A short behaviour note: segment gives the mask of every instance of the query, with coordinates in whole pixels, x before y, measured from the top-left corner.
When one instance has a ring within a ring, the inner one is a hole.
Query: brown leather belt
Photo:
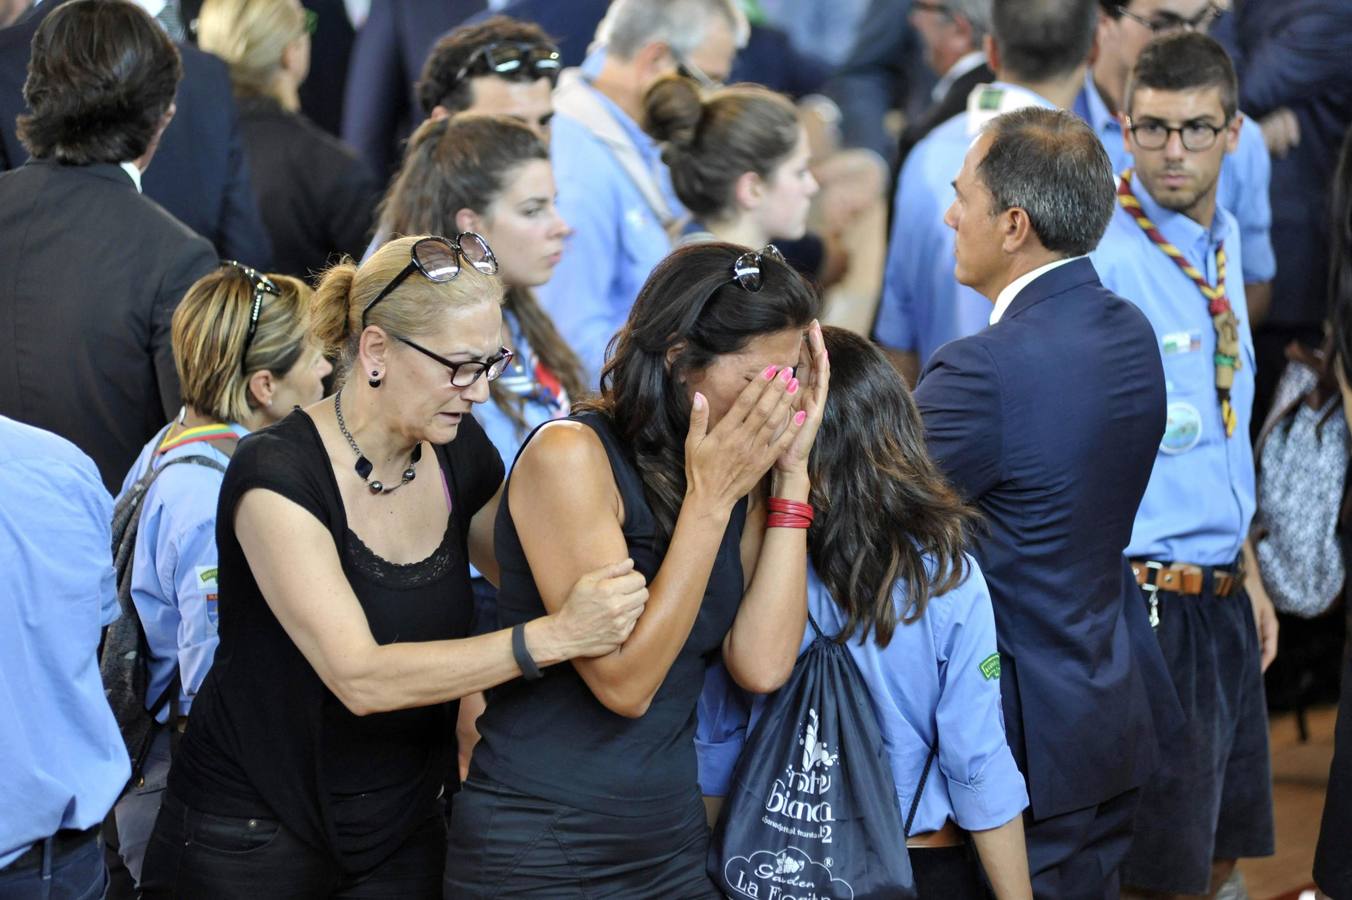
[[[961,846],[965,843],[965,832],[950,819],[946,821],[944,826],[940,830],[910,836],[905,843],[908,848],[939,848]]]
[[[1205,581],[1204,567],[1185,563],[1166,564],[1148,560],[1132,560],[1132,569],[1138,585],[1190,596],[1197,596],[1203,593]],[[1215,568],[1213,572],[1213,592],[1216,597],[1227,597],[1238,589],[1241,579],[1238,573]]]

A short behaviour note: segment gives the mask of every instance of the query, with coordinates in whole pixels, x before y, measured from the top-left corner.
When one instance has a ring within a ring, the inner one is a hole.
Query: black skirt
[[[586,811],[525,795],[481,778],[471,777],[454,800],[443,892],[445,899],[510,897],[565,898],[570,897],[605,898],[664,897],[673,900],[715,900],[721,896],[705,872],[709,835],[702,798],[693,786],[688,803],[661,812],[630,817]]]

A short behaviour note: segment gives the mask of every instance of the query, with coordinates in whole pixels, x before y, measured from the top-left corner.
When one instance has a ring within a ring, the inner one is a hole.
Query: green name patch
[[[1000,659],[998,653],[990,655],[980,663],[979,668],[981,673],[986,680],[992,680],[1000,677],[1001,670]]]
[[[211,568],[199,568],[198,573],[200,581],[205,584],[217,581],[218,572],[218,568],[213,567]]]

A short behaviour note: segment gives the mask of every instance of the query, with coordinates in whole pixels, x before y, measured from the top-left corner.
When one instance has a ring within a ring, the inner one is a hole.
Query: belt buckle
[[[1153,630],[1159,627],[1158,601],[1157,595],[1159,588],[1157,582],[1159,576],[1158,573],[1163,570],[1164,566],[1160,561],[1148,560],[1142,564],[1147,571],[1153,570],[1156,574],[1153,578],[1148,575],[1146,579],[1140,586],[1147,594],[1147,599],[1149,603],[1149,622]]]

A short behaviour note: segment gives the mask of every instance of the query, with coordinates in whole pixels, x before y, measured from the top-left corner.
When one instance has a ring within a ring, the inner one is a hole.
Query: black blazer
[[[274,247],[273,271],[305,278],[323,269],[333,256],[344,254],[360,259],[370,236],[373,212],[378,196],[378,186],[364,163],[350,149],[302,116],[286,112],[271,98],[240,99],[240,123],[248,156],[254,173],[253,182],[259,204]]]
[[[1037,278],[1020,293],[998,324],[938,349],[915,390],[931,454],[962,494],[979,508],[986,522],[972,549],[988,582],[996,618],[1006,725],[1013,754],[1027,778],[1033,814],[1038,819],[1094,805],[1142,784],[1158,763],[1160,736],[1182,721],[1177,696],[1123,553],[1163,435],[1166,405],[1163,370],[1153,330],[1138,308],[1104,288],[1088,259],[1068,263]]]
[[[427,56],[438,38],[487,5],[483,0],[373,0],[368,18],[358,32],[348,70],[342,136],[383,183],[401,162],[403,143],[424,116],[415,91]]]
[[[179,45],[184,70],[176,98],[177,113],[165,132],[143,182],[144,192],[185,224],[209,240],[222,257],[241,260],[264,270],[271,264],[271,245],[255,202],[237,123],[228,70],[222,61],[191,46]],[[65,0],[45,0],[20,22],[0,31],[0,142],[3,146],[3,168],[20,167],[29,155],[16,136],[16,117],[26,111],[22,93],[33,37],[42,19]]]
[[[94,459],[109,490],[115,493],[142,447],[179,407],[179,389],[170,342],[170,317],[189,285],[218,265],[212,246],[145,196],[138,194],[129,175],[117,164],[68,166],[45,160],[33,160],[0,178],[0,322],[0,413],[68,438]]]

